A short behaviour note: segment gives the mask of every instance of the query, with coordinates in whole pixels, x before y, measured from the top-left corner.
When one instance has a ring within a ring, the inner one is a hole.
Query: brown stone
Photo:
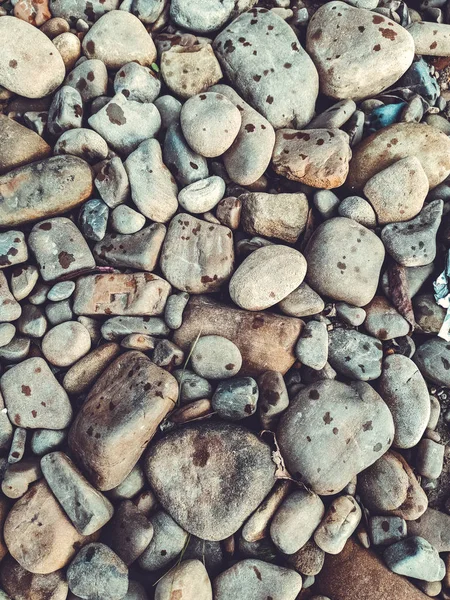
[[[15,503],[6,520],[4,528],[4,538],[9,551],[15,560],[25,569],[33,573],[44,574],[51,573],[66,566],[81,546],[91,540],[91,538],[80,535],[73,526],[43,479],[32,486],[26,494]]]
[[[59,570],[49,574],[35,574],[25,570],[10,556],[1,563],[0,572],[1,583],[6,593],[16,600],[66,600],[68,592],[68,586],[64,572]]]
[[[43,159],[51,154],[51,147],[36,133],[4,115],[0,115],[0,138],[2,142],[0,146],[0,174],[4,174],[10,170],[34,161]]]
[[[425,539],[435,547],[438,552],[450,552],[450,516],[440,511],[428,508],[422,516],[415,520],[407,523],[408,536],[419,536]]]
[[[174,342],[184,350],[188,351],[200,331],[202,336],[209,335],[220,335],[234,342],[241,352],[243,362],[240,375],[258,375],[265,371],[270,370],[278,371],[284,374],[291,367],[295,360],[294,348],[304,324],[300,319],[282,316],[267,312],[255,312],[234,308],[217,302],[206,296],[199,295],[191,298],[188,303],[183,314],[183,324],[174,334]]]
[[[351,538],[341,553],[337,555],[326,555],[325,564],[321,571],[316,577],[316,582],[313,588],[314,593],[328,596],[334,600],[425,600],[429,599],[405,578],[393,573],[386,568],[380,558],[360,546]]]
[[[80,394],[88,391],[95,380],[112,360],[118,355],[120,348],[118,344],[111,342],[100,346],[85,356],[72,366],[67,372],[64,377],[63,386],[69,394]]]
[[[132,351],[119,356],[100,377],[92,389],[76,418],[69,433],[69,444],[76,461],[82,465],[92,483],[100,490],[109,490],[117,486],[129,475],[148,443],[154,435],[161,421],[175,405],[178,395],[178,385],[174,377],[154,364],[142,352]]]
[[[78,315],[94,316],[99,315],[132,315],[147,316],[158,315],[162,313],[171,288],[169,283],[156,275],[149,273],[134,273],[128,274],[121,273],[113,274],[88,275],[78,279],[74,296],[73,310]]]

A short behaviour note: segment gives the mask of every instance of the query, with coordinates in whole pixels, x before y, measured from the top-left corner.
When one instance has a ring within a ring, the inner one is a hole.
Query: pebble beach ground
[[[331,0],[0,0],[0,600],[403,600],[450,599],[450,274],[450,6],[447,0]]]

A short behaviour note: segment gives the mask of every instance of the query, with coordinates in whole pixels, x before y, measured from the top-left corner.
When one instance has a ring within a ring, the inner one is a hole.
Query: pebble
[[[239,199],[242,203],[241,224],[244,231],[252,235],[259,235],[271,238],[276,238],[288,243],[295,243],[305,228],[308,216],[309,207],[306,195],[301,193],[293,194],[270,194],[262,192],[254,192],[240,195]]]
[[[419,295],[414,298],[413,305],[416,323],[418,327],[423,333],[432,334],[438,334],[444,322],[446,312],[444,308],[436,304],[433,294],[422,294],[424,295]]]
[[[183,312],[186,306],[189,299],[189,295],[185,292],[180,292],[182,293],[172,295],[168,297],[165,307],[164,319],[167,325],[172,329],[177,329],[181,327],[183,320]]]
[[[329,189],[339,187],[346,181],[349,168],[349,162],[352,154],[350,149],[348,134],[338,129],[310,129],[302,131],[291,129],[281,129],[276,132],[276,139],[272,159],[272,165],[276,173],[292,180],[317,188]]]
[[[72,311],[71,306],[70,300],[65,300],[63,301],[55,302],[45,305],[45,311],[46,315],[51,325],[57,325],[64,322],[73,320],[74,316]]]
[[[195,423],[168,434],[150,447],[146,457],[145,469],[151,485],[162,505],[185,530],[203,539],[221,541],[237,531],[267,495],[275,483],[275,465],[272,461],[269,447],[246,429],[234,424],[214,423]],[[169,475],[167,468],[168,459],[173,467]]]
[[[69,435],[69,444],[75,460],[88,474],[90,480],[100,491],[109,490],[120,484],[130,472],[140,457],[147,443],[153,436],[159,424],[173,406],[178,395],[178,385],[175,379],[167,372],[153,364],[143,353],[132,351],[119,356],[111,363],[94,385],[72,424]],[[130,377],[139,372],[142,379],[130,381]]]
[[[384,296],[375,296],[368,305],[365,306],[366,316],[364,323],[364,327],[369,334],[381,340],[387,340],[408,335],[411,329],[410,325],[390,303]]]
[[[129,349],[139,350],[143,352],[154,349],[155,347],[155,339],[151,336],[143,334],[131,334],[122,339],[121,343],[121,347]]]
[[[31,449],[33,453],[38,456],[42,456],[58,448],[66,441],[67,435],[67,430],[63,429],[63,430],[38,429],[33,431],[30,444]]]
[[[149,544],[140,557],[138,561],[139,566],[146,571],[155,571],[163,568],[172,563],[174,559],[178,556],[185,546],[188,538],[188,534],[181,526],[176,523],[168,513],[163,510],[158,510],[150,517],[150,521],[153,527],[153,535]]]
[[[354,8],[343,2],[332,1],[325,4],[312,17],[308,27],[306,46],[319,72],[321,91],[326,95],[339,100],[350,98],[357,100],[375,96],[396,82],[410,66],[414,57],[414,43],[410,34],[401,26],[378,14],[374,14],[362,8]]]
[[[173,177],[163,161],[161,148],[159,142],[153,139],[148,139],[141,143],[137,149],[129,156],[125,163],[125,168],[129,178],[132,199],[140,213],[151,220],[164,223],[170,220],[179,207],[177,198],[178,188]]]
[[[411,220],[419,214],[429,190],[428,178],[418,158],[413,155],[399,160],[390,166],[371,177],[364,187],[364,193],[376,211],[378,222],[381,225]]]
[[[28,258],[28,250],[24,234],[19,231],[10,230],[0,234],[0,269],[19,264],[25,262]]]
[[[179,398],[182,404],[186,403],[190,403],[197,400],[212,397],[213,391],[212,385],[208,381],[208,380],[187,369],[177,369],[173,371],[173,375],[179,383]]]
[[[30,339],[22,337],[15,336],[10,343],[0,348],[0,358],[2,358],[10,363],[15,363],[20,361],[26,358],[29,352],[30,346]]]
[[[101,543],[90,543],[82,548],[71,563],[67,571],[67,580],[71,592],[82,598],[95,598],[99,600],[122,600],[128,589],[128,568],[109,547]]]
[[[237,346],[231,341],[223,337],[215,335],[207,335],[199,338],[192,351],[191,360],[192,367],[195,372],[202,377],[209,379],[224,379],[232,377],[238,373],[242,364],[242,359],[241,354]]]
[[[381,268],[384,258],[384,248],[382,242],[373,232],[352,220],[342,217],[338,217],[326,221],[317,228],[305,249],[305,257],[308,264],[307,282],[317,293],[358,306],[363,306],[370,302],[375,295]],[[353,253],[352,248],[356,249]]]
[[[72,523],[79,533],[86,536],[94,533],[102,528],[112,517],[114,510],[112,504],[88,482],[66,454],[56,451],[45,455],[41,460],[41,469],[47,483]]]
[[[92,0],[92,6],[88,6],[81,0],[49,0],[52,15],[65,19],[73,26],[74,26],[79,19],[91,23],[107,12],[118,8],[119,2],[118,0],[106,0],[102,3],[98,0]]]
[[[62,86],[56,93],[49,108],[47,127],[49,132],[53,135],[59,135],[68,130],[81,127],[83,114],[83,104],[81,96],[77,90],[69,86]]]
[[[114,90],[116,94],[121,93],[129,100],[141,102],[153,103],[160,93],[161,83],[152,70],[135,62],[130,62],[122,67],[117,73],[114,80]]]
[[[263,310],[274,305],[283,299],[296,288],[300,285],[305,277],[307,265],[305,258],[301,253],[294,249],[283,245],[270,245],[258,249],[245,259],[232,275],[229,285],[230,298],[240,307],[251,311]]]
[[[102,60],[92,59],[80,63],[75,66],[68,75],[65,81],[65,85],[73,87],[80,93],[83,102],[89,102],[107,93],[108,77],[106,66]]]
[[[302,575],[309,577],[317,575],[321,570],[324,564],[325,557],[325,553],[318,547],[313,538],[311,538],[302,548],[295,553],[286,556],[286,562],[288,566],[294,569]]]
[[[168,340],[164,339],[157,342],[153,353],[152,360],[156,365],[170,369],[176,366],[179,366],[184,363],[185,359],[184,352],[175,344]]]
[[[270,162],[275,141],[275,132],[270,122],[244,100],[234,89],[227,85],[220,84],[212,87],[211,90],[224,96],[234,104],[240,112],[241,118],[241,123],[239,131],[232,145],[223,155],[223,162],[227,173],[232,180],[238,184],[246,186],[255,183],[265,172]]]
[[[80,211],[79,220],[80,226],[85,238],[95,241],[101,240],[105,237],[109,214],[109,208],[102,200],[92,199],[85,203]]]
[[[445,446],[430,439],[422,439],[418,445],[417,449],[416,464],[417,472],[424,477],[431,479],[437,479],[441,474],[443,466]]]
[[[107,158],[108,154],[108,147],[105,140],[97,133],[89,129],[81,128],[67,130],[60,136],[55,144],[54,151],[54,155],[71,155],[79,157],[85,160],[90,164],[94,164]]]
[[[96,244],[94,248],[94,254],[100,264],[105,264],[117,267],[128,267],[145,271],[153,271],[156,266],[162,245],[166,234],[166,230],[165,226],[159,223],[153,223],[148,227],[132,234],[115,234],[117,233],[106,234],[101,241]]]
[[[180,115],[180,122],[183,134],[190,147],[196,152],[202,156],[209,158],[220,156],[230,147],[238,134],[241,124],[241,118],[240,113],[236,106],[222,94],[210,92],[205,92],[189,98],[182,107]],[[202,123],[203,127],[198,127],[198,122]]]
[[[308,128],[321,128],[325,129],[332,128],[341,128],[352,116],[356,110],[356,103],[352,100],[347,99],[336,103],[318,115],[308,124]]]
[[[396,85],[408,87],[413,92],[420,95],[424,99],[432,105],[434,105],[440,93],[439,85],[436,79],[431,75],[428,63],[422,58],[418,59],[415,56],[416,59],[411,66],[397,83]]]
[[[295,600],[302,587],[302,577],[293,570],[275,565],[256,559],[246,559],[238,562],[215,578],[213,584],[214,600],[230,600],[240,596],[257,600],[266,600],[269,596],[276,600]]]
[[[160,259],[160,265],[162,272],[167,280],[180,291],[197,294],[217,291],[224,282],[228,280],[233,270],[234,257],[233,238],[231,230],[221,225],[212,224],[185,213],[179,213],[171,220],[164,242]]]
[[[370,536],[374,545],[379,546],[388,546],[407,537],[407,530],[406,521],[400,517],[385,515],[387,516],[374,516],[370,518],[369,525]]]
[[[1,487],[2,487],[2,491],[7,498],[15,499],[19,498],[26,493],[31,483],[33,483],[42,477],[42,475],[38,460],[32,458],[30,459],[23,459],[16,463],[9,465],[4,475]]]
[[[297,552],[306,544],[311,537],[324,516],[325,508],[323,503],[319,496],[306,490],[296,490],[289,495],[283,502],[275,514],[270,525],[270,537],[280,552],[291,555]]]
[[[10,285],[13,296],[18,301],[22,300],[30,295],[34,288],[39,278],[39,272],[36,266],[32,265],[23,265],[17,268],[12,271],[10,282]]]
[[[182,105],[181,102],[171,95],[167,94],[158,97],[154,102],[160,113],[162,122],[161,129],[165,132],[170,126],[178,124]],[[161,59],[161,70],[163,65],[164,53]]]
[[[328,332],[329,338],[329,350],[328,359],[332,367],[339,373],[354,380],[369,381],[376,379],[381,376],[383,354],[382,345],[376,338],[364,334],[356,330],[350,329],[335,329]]]
[[[76,553],[76,549],[87,539],[80,535],[72,525],[44,480],[40,480],[23,496],[15,502],[6,519],[4,527],[4,540],[12,557],[19,563],[21,567],[32,573],[43,574],[48,574],[65,567]]]
[[[173,341],[185,351],[189,352],[191,347],[198,335],[199,330],[204,335],[217,335],[225,337],[237,345],[240,351],[243,362],[242,375],[258,375],[267,370],[275,370],[284,374],[295,362],[294,347],[300,333],[303,323],[297,319],[278,315],[271,313],[260,313],[241,310],[228,305],[221,304],[206,296],[192,296],[189,301],[184,312],[182,326],[174,332]]]
[[[424,539],[416,536],[397,542],[385,550],[383,554],[384,560],[389,568],[394,572],[398,574],[432,582],[442,580],[445,574],[445,565],[435,548]]]
[[[3,561],[0,570],[1,573],[2,585],[5,591],[1,590],[0,595],[1,600],[9,600],[13,598],[20,600],[45,600],[50,597],[53,600],[66,600],[68,591],[68,585],[63,571],[59,570],[49,574],[44,575],[31,573],[21,567],[12,557],[8,556]]]
[[[77,157],[69,156],[47,158],[43,161],[32,163],[11,171],[7,174],[0,177],[0,191],[4,200],[0,207],[0,226],[5,227],[15,226],[60,214],[76,207],[89,197],[92,191],[92,174],[91,169],[85,161]]]
[[[223,76],[221,68],[210,43],[198,43],[193,46],[186,47],[181,45],[176,45],[161,54],[161,74],[164,82],[171,92],[184,99],[189,98],[207,90],[219,81]]]
[[[303,282],[282,300],[278,305],[280,309],[284,314],[295,317],[303,317],[315,315],[321,312],[325,306],[324,301],[307,283]]]
[[[334,500],[328,509],[323,519],[314,534],[314,540],[321,549],[328,554],[339,554],[344,547],[348,539],[353,533],[357,527],[362,517],[362,512],[360,506],[352,496],[348,495],[343,495]]]
[[[3,347],[9,344],[13,339],[16,332],[16,328],[13,324],[9,323],[0,323],[0,347]]]
[[[408,521],[407,525],[409,536],[419,536],[426,539],[431,545],[435,547],[438,552],[446,552],[450,544],[450,538],[448,534],[449,531],[448,526],[450,521],[450,517],[443,512],[429,508],[415,521]]]
[[[400,264],[407,267],[421,266],[426,265],[433,261],[436,256],[436,237],[437,231],[441,222],[443,206],[443,200],[434,200],[424,207],[417,217],[405,223],[393,223],[385,226],[381,233],[381,238],[385,246],[387,252]]]
[[[256,412],[259,393],[256,381],[250,377],[241,377],[219,382],[212,398],[212,409],[224,420],[238,421],[250,416]]]
[[[155,594],[155,600],[173,600],[177,595],[184,600],[212,600],[212,588],[208,573],[203,563],[199,560],[183,560],[168,574],[159,581],[156,587]]]
[[[119,341],[128,335],[135,333],[139,334],[161,336],[169,335],[169,329],[162,319],[157,317],[133,317],[125,316],[123,317],[114,317],[105,321],[101,328],[101,336],[106,340],[115,341]]]
[[[59,301],[65,300],[71,296],[75,289],[75,282],[71,281],[61,281],[61,282],[54,284],[49,291],[47,295],[47,299],[54,302]]]
[[[155,136],[161,127],[161,119],[158,111],[154,104],[137,102],[126,98],[123,94],[118,93],[104,106],[87,120],[89,125],[118,153],[127,155],[136,150],[141,143]],[[127,15],[129,13],[121,13]]]
[[[20,317],[17,322],[17,331],[27,336],[35,338],[39,338],[43,337],[47,329],[48,323],[42,311],[39,307],[28,304],[22,306],[22,312]]]
[[[170,15],[172,20],[180,27],[204,34],[212,32],[220,28],[230,17],[234,8],[234,4],[233,0],[213,0],[206,7],[201,1],[197,0],[190,1],[186,0],[172,0],[170,7]]]
[[[92,275],[81,277],[77,280],[73,308],[75,314],[88,316],[107,315],[151,316],[161,314],[164,309],[165,302],[171,290],[170,285],[163,279],[153,274],[140,272],[128,274],[122,273],[112,275],[108,274]]]
[[[364,226],[370,228],[374,228],[377,224],[377,219],[374,211],[371,205],[363,198],[356,196],[349,196],[340,203],[338,207],[338,212],[339,216],[352,219]]]
[[[108,497],[114,500],[134,499],[144,488],[146,484],[145,476],[142,468],[139,463],[137,463],[119,485],[108,491]]]
[[[375,514],[386,513],[403,518],[409,521],[417,519],[427,510],[428,499],[408,464],[402,456],[393,452],[388,452],[358,476],[358,491],[364,506]]]
[[[0,380],[0,386],[12,423],[18,426],[33,429],[43,428],[52,429],[62,429],[68,426],[72,418],[72,409],[66,393],[56,379],[45,360],[39,357],[28,359],[13,367],[3,374]]]
[[[120,559],[128,566],[138,559],[148,546],[153,538],[153,527],[151,523],[133,503],[129,500],[124,500],[116,507],[113,518],[108,526],[111,539],[111,549],[116,552]],[[127,533],[124,539],[124,532]]]
[[[126,64],[134,61],[143,66],[150,67],[156,58],[156,49],[152,39],[147,33],[144,26],[137,17],[125,11],[112,10],[99,18],[84,37],[82,45],[85,56],[89,59],[100,59],[108,69],[117,70]]]
[[[412,23],[408,28],[408,32],[412,37],[414,42],[416,54],[428,56],[434,56],[445,57],[450,56],[450,28],[442,23],[425,22],[424,21]]]
[[[428,178],[430,190],[445,180],[450,173],[450,139],[443,133],[434,127],[421,123],[398,123],[384,128],[368,137],[355,149],[351,160],[347,184],[353,191],[361,191],[372,177],[398,160],[414,156],[418,158]],[[436,147],[440,147],[440,153],[435,152]]]
[[[25,428],[17,427],[14,431],[8,456],[8,464],[14,464],[20,462],[23,458],[25,452],[25,448],[27,439],[27,432]]]
[[[315,370],[322,370],[328,361],[328,333],[326,324],[322,322],[311,320],[306,324],[296,345],[296,357],[301,363]]]
[[[335,494],[344,488],[353,476],[373,464],[390,446],[394,433],[394,425],[389,409],[378,394],[365,382],[352,382],[351,386],[334,380],[324,380],[308,385],[299,391],[294,402],[282,416],[277,431],[278,443],[288,469],[294,478],[310,486],[312,490],[321,495]],[[297,444],[299,439],[306,440],[301,447]]]
[[[258,379],[259,395],[258,408],[260,421],[264,429],[272,429],[277,422],[280,415],[289,406],[289,395],[282,374],[276,371],[265,371]]]
[[[213,47],[225,74],[236,88],[237,92],[277,129],[284,127],[303,127],[312,119],[319,86],[318,75],[314,63],[301,46],[297,37],[291,28],[281,17],[266,9],[254,9],[241,15],[214,39]]]
[[[314,193],[313,202],[315,207],[322,217],[325,220],[329,219],[338,215],[338,208],[340,203],[340,199],[330,190],[325,189]]]
[[[352,326],[357,327],[361,325],[364,321],[366,317],[366,311],[362,308],[353,306],[344,302],[337,302],[335,306],[336,306],[336,313],[340,320],[345,323]]]
[[[393,354],[386,357],[383,362],[383,370],[378,386],[379,392],[388,406],[393,416],[395,427],[395,433],[393,443],[394,447],[401,448],[412,448],[418,444],[424,433],[429,421],[431,407],[426,383],[417,367],[412,360],[399,354]]]
[[[113,209],[111,213],[111,226],[117,233],[124,234],[132,234],[141,231],[145,224],[146,220],[145,216],[132,208],[124,204],[122,204]]]
[[[415,361],[425,379],[437,384],[446,386],[450,384],[450,376],[449,372],[450,368],[450,345],[442,338],[435,337],[426,341],[418,347],[417,351],[414,356]]]
[[[46,359],[52,364],[56,366],[63,367],[71,366],[86,354],[88,353],[91,347],[91,338],[88,331],[82,324],[75,321],[68,321],[57,325],[48,331],[42,342],[42,351]],[[70,346],[67,345],[70,339]]]
[[[56,47],[62,58],[66,68],[66,70],[71,70],[75,65],[81,54],[81,43],[79,38],[74,33],[68,32],[64,32],[53,39],[53,43]]]
[[[204,213],[213,209],[224,196],[226,185],[223,179],[215,175],[205,179],[199,180],[187,186],[180,191],[178,195],[178,201],[182,208],[192,214],[197,214]]]
[[[95,179],[95,185],[103,201],[112,209],[126,201],[130,192],[128,176],[120,157],[116,156],[104,164],[98,173]]]
[[[20,124],[14,120],[2,114],[0,117],[0,132],[3,142],[0,152],[0,174],[6,173],[12,169],[22,166],[28,163],[47,158],[51,152],[50,146],[43,140],[41,136]]]
[[[173,174],[177,182],[181,186],[186,186],[198,180],[205,178],[209,176],[208,164],[206,158],[193,151],[188,144],[183,134],[179,118],[168,127],[164,141],[163,157],[166,164]]]
[[[289,493],[291,489],[291,483],[286,480],[277,482],[271,492],[260,506],[247,521],[242,530],[242,538],[249,543],[253,543],[264,539],[268,537],[270,523],[274,515]]]
[[[15,17],[5,16],[0,20],[0,37],[4,42],[7,48],[0,58],[0,85],[14,93],[27,98],[41,98],[50,94],[59,87],[65,77],[65,66],[60,54],[52,43],[39,29],[24,21]],[[34,49],[30,56],[30,48]],[[40,77],[35,77],[38,72]]]

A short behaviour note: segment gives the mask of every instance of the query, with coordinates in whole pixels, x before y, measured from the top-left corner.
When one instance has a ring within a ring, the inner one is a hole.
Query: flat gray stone
[[[363,381],[368,381],[376,379],[381,375],[383,352],[382,343],[375,338],[364,334],[354,329],[335,329],[328,332],[329,338],[329,361],[332,367],[342,375],[355,379]]]

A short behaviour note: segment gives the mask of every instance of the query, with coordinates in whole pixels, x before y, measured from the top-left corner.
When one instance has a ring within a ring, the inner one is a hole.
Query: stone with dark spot
[[[151,36],[147,32],[144,26],[137,17],[127,11],[119,10],[112,10],[98,19],[85,36],[82,45],[84,54],[90,59],[99,59],[103,61],[107,69],[117,70],[127,63],[135,61],[144,66],[150,67],[156,59],[156,49]]]
[[[99,600],[121,600],[126,595],[128,588],[128,569],[124,562],[107,546],[102,543],[90,543],[80,550],[70,565],[67,571],[67,579],[70,590],[74,595],[84,598]]]
[[[232,83],[247,102],[261,114],[277,129],[283,127],[294,127],[301,128],[311,120],[318,91],[318,74],[311,59],[301,46],[297,36],[285,21],[273,12],[265,9],[254,9],[243,14],[235,20],[216,37],[213,46],[224,71]],[[288,69],[284,67],[287,62],[292,66]]]
[[[43,428],[54,430],[64,429],[68,426],[72,418],[72,408],[67,395],[65,391],[58,382],[44,359],[39,357],[33,357],[19,363],[4,373],[0,380],[0,386],[10,418],[13,424],[24,428],[35,429]]]
[[[189,351],[200,330],[203,335],[219,335],[225,337],[234,342],[241,352],[243,363],[240,375],[258,375],[270,369],[284,373],[291,367],[295,360],[294,351],[295,343],[304,325],[303,321],[269,312],[250,312],[217,302],[209,296],[204,295],[191,297],[183,313],[183,322],[180,328],[175,331],[173,341],[185,351]]]
[[[428,178],[430,190],[434,188],[450,174],[450,140],[448,136],[435,127],[422,123],[397,123],[381,129],[368,137],[354,148],[347,183],[350,188],[355,191],[362,191],[368,180],[381,171],[399,160],[407,157],[416,156],[419,160]],[[439,146],[439,152],[435,151]]]
[[[257,382],[252,377],[237,377],[229,380],[219,382],[212,398],[212,409],[224,420],[238,421],[254,414],[257,408],[257,403],[259,394]]]
[[[28,257],[28,250],[24,234],[19,231],[9,230],[0,234],[0,269],[3,269],[7,267],[25,262]]]
[[[450,343],[439,337],[434,337],[426,341],[419,346],[413,358],[423,376],[429,381],[438,385],[450,386]]]
[[[5,522],[4,529],[4,538],[9,551],[12,556],[23,568],[32,573],[43,574],[49,574],[66,566],[75,554],[78,548],[89,541],[89,537],[81,536],[71,523],[44,480],[40,480],[31,487],[13,506]]]
[[[375,296],[368,305],[363,308],[366,312],[366,317],[364,321],[364,327],[369,334],[381,340],[387,340],[408,335],[411,329],[410,325],[406,320],[392,305],[384,296]]]
[[[109,490],[120,484],[132,470],[162,420],[173,407],[178,395],[178,385],[173,376],[153,363],[142,353],[132,350],[120,356],[107,368],[91,390],[72,426],[69,435],[69,444],[76,461],[82,465],[92,483],[100,490]]]
[[[247,518],[259,505],[275,484],[275,464],[272,460],[270,448],[246,429],[236,425],[206,422],[188,425],[181,429],[170,433],[153,445],[146,456],[145,469],[151,485],[161,504],[186,531],[206,540],[223,540],[238,530]]]
[[[351,153],[348,134],[338,129],[310,129],[302,131],[291,129],[279,129],[276,134],[276,139],[272,159],[272,164],[275,171],[290,180],[297,181],[316,188],[327,189],[339,187],[345,183],[348,172]]]
[[[115,93],[122,93],[129,100],[141,102],[147,102],[152,103],[160,93],[161,85],[160,79],[156,75],[154,71],[135,62],[131,62],[124,65],[116,75],[114,82],[114,89]]]
[[[83,102],[88,102],[96,98],[107,94],[108,74],[105,64],[101,60],[95,59],[90,59],[78,64],[68,75],[65,81],[65,85],[77,89],[81,96]],[[52,0],[53,4],[62,0]],[[72,0],[75,2],[81,1],[79,0]],[[118,0],[111,0],[115,2]]]
[[[246,598],[254,600],[295,600],[298,596],[302,586],[302,578],[296,571],[256,559],[246,559],[238,562],[215,578],[213,584],[214,600],[232,600],[238,598]]]
[[[329,361],[332,367],[340,374],[355,380],[368,381],[376,379],[381,375],[381,364],[383,355],[382,348],[382,344],[375,338],[353,329],[337,328],[329,331]]]
[[[178,524],[173,519],[168,513],[163,510],[159,509],[149,518],[153,528],[153,535],[150,543],[139,558],[138,563],[141,568],[147,571],[154,571],[165,568],[172,563],[175,558],[179,556],[186,544],[188,533]]]
[[[414,58],[414,43],[410,34],[402,27],[389,19],[366,10],[352,7],[343,2],[333,1],[325,4],[314,14],[308,26],[307,37],[307,49],[319,72],[321,92],[337,100],[350,98],[357,100],[377,95],[397,81],[407,70]]]
[[[207,159],[193,151],[188,144],[183,134],[178,116],[169,126],[164,139],[163,158],[178,184],[183,187],[202,179],[207,178],[209,174]],[[161,105],[156,101],[159,107]]]
[[[6,16],[0,20],[0,38],[2,42],[2,51],[0,55],[0,86],[14,93],[27,98],[41,98],[50,94],[62,83],[65,75],[65,67],[61,56],[49,38],[37,28],[21,19],[11,16]]]
[[[66,131],[59,137],[54,146],[54,155],[70,155],[77,156],[85,160],[90,164],[94,164],[107,158],[109,150],[106,141],[97,133],[90,129],[80,127]]]
[[[51,11],[53,17],[60,17],[66,20],[74,27],[79,19],[91,24],[108,11],[114,10],[119,7],[119,0],[49,0],[49,4]]]
[[[116,552],[126,565],[130,565],[145,551],[152,539],[154,530],[152,525],[140,509],[130,500],[124,500],[115,508],[113,518],[108,525],[106,535],[106,540],[111,549]]]
[[[160,261],[160,267],[165,277],[173,286],[182,291],[196,294],[217,291],[232,274],[234,262],[233,236],[230,229],[221,225],[212,224],[186,213],[178,213],[171,221],[163,244]]]
[[[306,278],[309,285],[317,292],[326,296],[358,306],[363,306],[369,302],[375,294],[385,253],[383,245],[379,238],[370,230],[350,219],[343,217],[338,217],[327,220],[316,229],[305,250],[305,255],[308,265],[308,269]]]
[[[51,104],[49,108],[47,124],[48,131],[53,135],[59,135],[68,130],[81,127],[83,115],[83,102],[80,94],[77,89],[69,86],[62,86],[53,97]]]
[[[288,470],[297,480],[311,487],[313,491],[321,495],[335,494],[343,489],[354,476],[374,463],[391,445],[394,433],[394,426],[391,414],[387,406],[370,385],[363,382],[353,382],[349,385],[333,380],[324,380],[308,385],[299,392],[281,418],[277,431],[278,443]],[[362,427],[371,420],[371,428]],[[310,393],[315,390],[315,398],[311,398]],[[307,436],[312,440],[306,443]]]
[[[64,213],[74,208],[88,198],[92,191],[93,183],[93,177],[91,169],[85,161],[79,158],[71,156],[60,156],[47,159],[17,168],[0,177],[0,196],[3,200],[0,204],[0,227],[9,227]]]
[[[28,241],[30,248],[35,256],[40,270],[41,277],[46,281],[53,281],[63,275],[95,267],[95,261],[86,241],[77,227],[71,220],[65,217],[57,217],[35,225],[30,233]]]
[[[408,31],[412,37],[414,42],[416,54],[427,56],[431,56],[446,57],[450,56],[450,30],[442,23],[421,21],[412,23],[408,28]]]
[[[161,127],[161,118],[159,112],[154,104],[137,102],[126,98],[122,93],[118,93],[102,108],[88,119],[89,125],[105,139],[107,143],[120,153],[128,155],[144,141],[155,136]]]

